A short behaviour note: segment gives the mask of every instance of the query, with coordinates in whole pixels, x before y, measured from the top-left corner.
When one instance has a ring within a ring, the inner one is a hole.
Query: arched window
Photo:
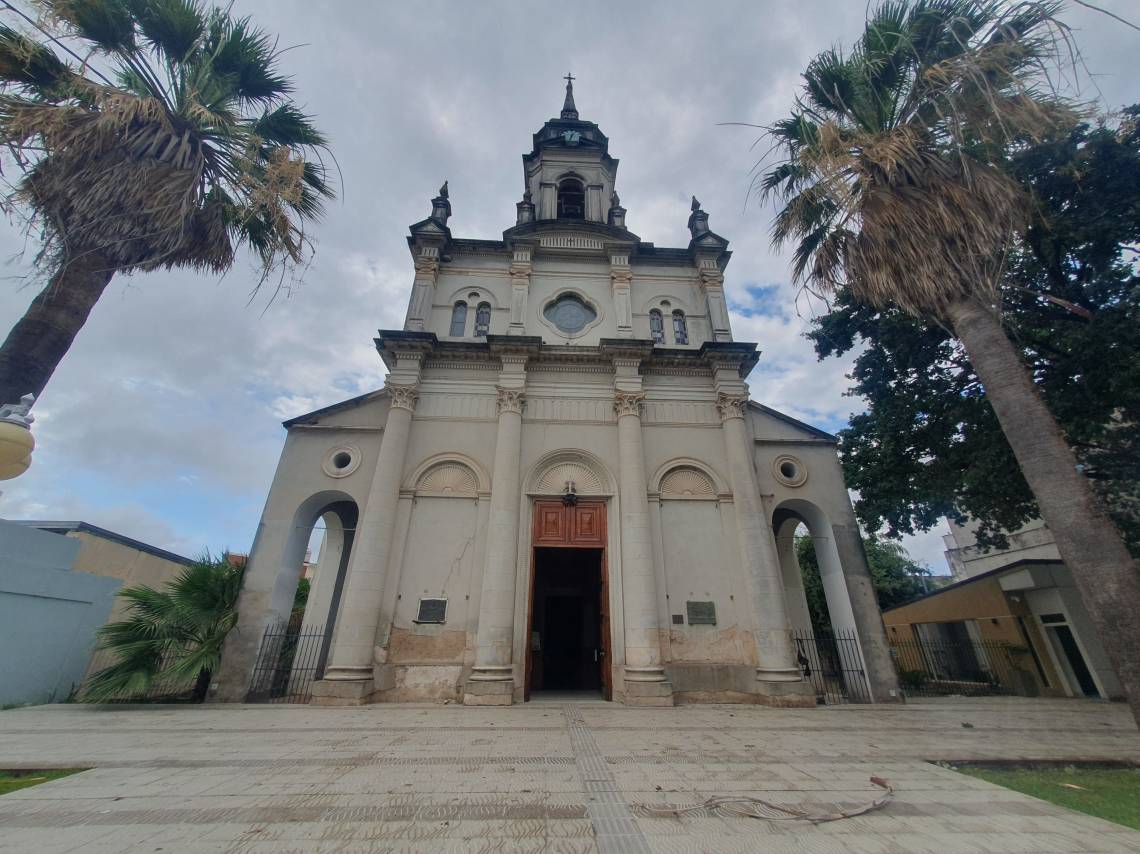
[[[681,310],[674,310],[672,315],[674,339],[675,344],[681,345],[688,344],[688,337],[685,316]]]
[[[467,303],[463,301],[459,301],[454,304],[451,321],[450,334],[453,337],[463,337],[465,333],[467,310]]]
[[[483,302],[478,305],[475,318],[475,328],[474,333],[475,337],[485,337],[489,331],[491,316],[491,307],[489,303]]]
[[[580,220],[584,219],[585,207],[585,191],[582,183],[575,178],[565,178],[558,184],[557,207],[557,218]]]
[[[652,309],[649,313],[651,336],[655,344],[662,344],[665,342],[662,313],[656,309]]]

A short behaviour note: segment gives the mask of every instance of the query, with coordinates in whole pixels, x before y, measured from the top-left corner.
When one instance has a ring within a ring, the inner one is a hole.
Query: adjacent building
[[[104,624],[125,618],[127,606],[115,597],[122,587],[144,584],[160,589],[191,561],[184,557],[85,522],[77,521],[2,521],[0,525],[0,621],[5,630],[6,643],[0,651],[0,703],[24,704],[63,701],[75,693],[89,674],[113,661],[107,654],[96,651],[96,630]]]
[[[389,372],[383,389],[292,419],[246,570],[238,629],[229,637],[215,698],[244,699],[266,626],[287,616],[314,523],[326,528],[305,623],[327,627],[313,699],[324,704],[434,699],[509,705],[540,691],[586,691],[631,704],[718,701],[796,706],[816,703],[798,662],[790,630],[807,612],[791,539],[796,526],[806,524],[814,536],[835,627],[856,632],[871,697],[882,702],[897,698],[896,679],[832,436],[751,400],[745,379],[761,357],[757,344],[734,341],[724,283],[731,252],[695,198],[687,212],[691,241],[683,247],[659,247],[631,231],[616,190],[618,164],[600,127],[579,117],[569,80],[563,110],[534,134],[513,223],[498,240],[468,239],[451,232],[452,199],[445,184],[407,238],[414,270],[404,328],[380,331],[375,345]]]
[[[976,542],[976,522],[959,525],[950,521],[950,533],[945,536],[946,555],[956,582],[938,591],[883,613],[889,640],[898,647],[903,668],[921,663],[930,674],[951,683],[993,676],[998,669],[990,658],[998,653],[1014,665],[1003,672],[1019,676],[1021,684],[1007,687],[1020,693],[1116,699],[1123,693],[1067,568],[1061,560],[1050,530],[1038,519],[1007,535],[1008,548],[983,550]]]

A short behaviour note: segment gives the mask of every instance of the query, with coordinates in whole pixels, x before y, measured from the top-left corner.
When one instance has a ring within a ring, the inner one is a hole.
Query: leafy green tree
[[[928,580],[932,573],[929,567],[912,559],[900,543],[876,538],[864,539],[864,547],[872,583],[881,610],[892,608],[917,598],[932,589]],[[830,631],[832,627],[813,540],[810,536],[798,536],[794,542],[812,624],[816,631]]]
[[[80,697],[84,702],[107,702],[144,694],[156,687],[166,694],[174,694],[193,686],[195,700],[204,699],[211,675],[220,664],[224,639],[237,621],[237,601],[244,569],[207,553],[183,570],[162,591],[143,585],[123,589],[118,595],[128,602],[128,619],[98,629],[99,648],[114,653],[119,660],[89,677]]]
[[[1010,148],[1065,133],[1075,124],[1076,112],[1050,88],[1049,67],[1063,51],[1056,16],[1062,4],[1048,0],[892,0],[875,9],[850,54],[830,49],[808,63],[802,95],[790,116],[770,128],[776,162],[761,180],[761,190],[782,202],[772,231],[776,244],[794,243],[794,275],[808,287],[829,295],[845,288],[856,302],[881,310],[892,308],[947,327],[962,344],[1043,518],[1051,530],[1140,724],[1140,576],[1124,541],[1097,498],[1002,324],[1000,283],[1008,254],[1031,216],[1032,203],[1004,165]]]
[[[261,261],[264,276],[301,264],[310,245],[303,226],[320,215],[324,201],[333,196],[320,157],[326,139],[288,98],[293,86],[277,69],[280,52],[272,38],[225,8],[208,8],[197,0],[37,0],[37,20],[7,2],[9,22],[23,27],[0,25],[0,140],[21,177],[11,201],[27,209],[42,232],[43,248],[37,261],[48,282],[0,347],[0,401],[16,401],[29,392],[40,394],[115,273],[182,267],[219,273],[229,270],[240,247],[249,247]]]
[[[1010,152],[1006,167],[1036,203],[1028,229],[1013,247],[1000,290],[1006,328],[1037,385],[1134,554],[1140,554],[1140,280],[1133,266],[1140,230],[1140,106],[1133,105],[1116,118],[1078,126],[1069,134]],[[961,520],[963,514],[981,521],[980,542],[1004,546],[1002,530],[1013,530],[1040,513],[964,349],[945,327],[921,321],[893,307],[880,310],[858,303],[843,289],[828,312],[816,318],[810,335],[821,358],[863,348],[854,364],[852,393],[863,398],[868,408],[839,433],[847,483],[860,494],[856,509],[864,527],[893,536],[929,529],[944,515]]]

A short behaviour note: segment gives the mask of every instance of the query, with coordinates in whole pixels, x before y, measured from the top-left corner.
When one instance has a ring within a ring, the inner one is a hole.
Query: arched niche
[[[404,485],[405,490],[413,492],[417,495],[472,497],[490,491],[490,476],[482,466],[470,456],[451,452],[434,455],[420,462]]]
[[[532,467],[525,492],[530,495],[560,495],[564,493],[566,481],[573,481],[576,493],[581,496],[608,496],[613,494],[613,480],[601,460],[587,451],[567,449],[547,454]]]
[[[650,479],[650,491],[660,494],[662,498],[694,497],[713,498],[726,494],[730,491],[726,481],[710,466],[701,461],[685,457],[678,457],[670,460],[659,467]],[[686,489],[690,492],[690,496],[685,495]]]

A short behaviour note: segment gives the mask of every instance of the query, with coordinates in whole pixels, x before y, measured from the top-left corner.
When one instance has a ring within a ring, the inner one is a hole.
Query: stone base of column
[[[639,706],[674,706],[673,686],[671,682],[665,681],[643,682],[625,680],[624,685],[624,705]]]
[[[480,680],[474,675],[465,683],[463,701],[464,705],[477,706],[502,705],[511,705],[513,701],[514,687],[514,681],[512,677],[505,680]]]
[[[780,708],[815,708],[817,704],[815,693],[810,683],[802,678],[798,670],[793,670],[796,680],[773,678],[784,671],[758,671],[755,687],[758,704]]]
[[[372,702],[376,689],[373,679],[369,678],[362,680],[345,680],[323,679],[313,683],[310,704],[322,706],[351,706],[364,705]]]

